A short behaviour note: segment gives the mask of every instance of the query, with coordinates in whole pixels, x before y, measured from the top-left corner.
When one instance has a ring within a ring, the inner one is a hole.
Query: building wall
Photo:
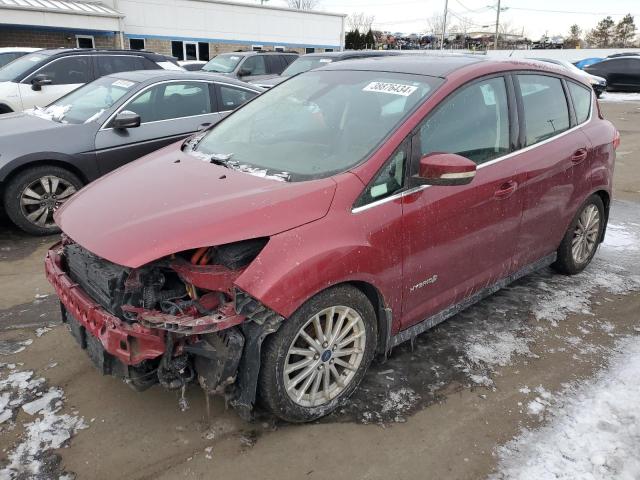
[[[77,47],[76,40],[76,33],[81,34],[88,34],[84,31],[62,30],[47,30],[36,27],[30,28],[0,28],[0,47],[23,47],[56,48],[62,47],[73,48]],[[113,34],[104,34],[100,35],[95,32],[90,32],[94,37],[94,43],[97,48],[116,48],[117,37]]]
[[[127,36],[163,40],[205,41],[214,44],[222,45],[227,44],[240,45],[245,49],[253,44],[260,44],[271,49],[275,46],[285,46],[289,48],[303,48],[307,47],[339,49],[343,42],[345,16],[341,15],[264,6],[257,4],[242,4],[216,0],[118,0],[116,8],[124,14],[124,31]]]

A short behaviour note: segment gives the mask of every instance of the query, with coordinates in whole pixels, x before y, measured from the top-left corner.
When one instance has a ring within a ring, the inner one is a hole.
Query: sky
[[[616,21],[620,20],[625,14],[630,13],[636,17],[636,23],[640,28],[640,0],[612,0],[604,2],[600,0],[501,0],[501,8],[508,7],[500,16],[500,22],[507,22],[514,33],[522,33],[535,40],[546,34],[550,36],[559,35],[567,36],[570,25],[577,23],[585,33],[596,25],[599,20],[609,15]],[[409,33],[422,33],[427,31],[428,19],[435,14],[443,14],[446,0],[320,0],[317,10],[351,14],[361,12],[375,17],[374,28],[385,31]],[[457,17],[467,18],[473,25],[471,31],[495,30],[496,12],[495,7],[497,0],[449,0],[448,9],[455,25]],[[286,6],[286,0],[269,0],[265,5],[278,6]],[[260,0],[245,0],[255,2]]]

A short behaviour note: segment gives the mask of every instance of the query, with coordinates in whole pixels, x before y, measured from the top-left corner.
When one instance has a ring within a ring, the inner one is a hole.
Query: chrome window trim
[[[216,82],[212,80],[188,79],[176,79],[174,80],[166,80],[148,85],[137,92],[131,97],[113,113],[110,115],[100,128],[99,131],[113,130],[113,127],[105,127],[116,115],[122,111],[134,100],[146,91],[159,85],[171,83],[196,82],[210,84],[215,84]],[[141,126],[162,122],[181,119],[182,118],[192,118],[220,113],[222,112],[212,112],[208,113],[174,118],[141,123]]]
[[[584,122],[577,124],[573,127],[561,133],[543,141],[534,144],[509,153],[487,162],[485,162],[477,166],[477,170],[487,167],[521,154],[548,143],[575,131],[579,128],[590,123],[593,118],[593,112],[595,105],[594,99],[595,93],[591,88],[591,107],[589,116]],[[422,185],[405,190],[402,190],[386,198],[361,206],[352,209],[351,212],[353,214],[361,212],[385,203],[417,192],[433,186],[434,185]]]

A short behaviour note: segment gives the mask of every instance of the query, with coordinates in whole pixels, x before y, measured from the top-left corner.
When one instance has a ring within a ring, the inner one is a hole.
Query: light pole
[[[446,26],[448,10],[448,0],[445,0],[444,17],[443,15],[442,33],[440,47],[441,51],[444,47],[444,41],[446,30]]]
[[[500,0],[498,0],[497,7],[496,24],[495,29],[494,46],[494,50],[497,50],[498,48],[499,25],[500,9],[501,11],[500,4]]]

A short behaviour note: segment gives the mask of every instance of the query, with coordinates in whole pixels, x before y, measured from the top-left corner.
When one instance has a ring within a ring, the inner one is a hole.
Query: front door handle
[[[517,189],[517,184],[514,180],[510,180],[505,182],[495,191],[494,196],[497,199],[505,199],[511,196]]]
[[[583,147],[575,151],[572,155],[571,160],[573,164],[578,164],[585,160],[587,158],[588,152],[587,148]]]

